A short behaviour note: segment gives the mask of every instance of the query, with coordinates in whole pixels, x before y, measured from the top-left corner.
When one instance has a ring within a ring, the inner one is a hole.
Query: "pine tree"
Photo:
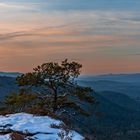
[[[35,87],[39,87],[39,89],[45,89],[45,94],[38,92],[39,90],[36,93],[38,94],[38,98],[40,98],[43,105],[49,109],[51,111],[55,113],[58,112],[62,112],[67,109],[67,108],[72,109],[83,114],[87,114],[87,112],[80,107],[80,102],[82,101],[92,103],[94,103],[94,99],[93,95],[90,94],[92,90],[91,88],[87,87],[82,87],[78,85],[75,81],[76,77],[77,79],[81,72],[82,65],[76,62],[70,62],[69,63],[67,59],[66,59],[59,64],[58,62],[53,62],[45,63],[33,69],[33,72],[27,73],[17,77],[17,82],[19,86],[24,87]]]
[[[35,100],[37,99],[37,95],[32,93],[28,94],[28,93],[30,93],[25,90],[21,89],[19,92],[19,93],[14,92],[10,94],[5,98],[4,103],[6,106],[8,111],[9,110],[11,112],[20,112],[24,111],[29,107],[33,105],[34,105]]]

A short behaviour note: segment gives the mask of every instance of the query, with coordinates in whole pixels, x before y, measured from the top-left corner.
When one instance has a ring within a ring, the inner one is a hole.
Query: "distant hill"
[[[112,74],[98,75],[84,75],[80,76],[79,80],[86,81],[96,81],[103,80],[108,81],[106,80],[110,81],[123,82],[132,83],[136,83],[140,82],[140,73],[136,73],[134,74]]]
[[[98,93],[103,96],[103,97],[116,104],[127,109],[133,110],[136,111],[140,111],[140,102],[138,101],[136,101],[128,96],[122,93],[109,91],[105,91]]]
[[[92,135],[97,136],[95,137],[99,140],[114,140],[114,138],[118,139],[119,140],[136,140],[136,137],[139,133],[140,125],[140,113],[139,111],[135,111],[127,107],[123,107],[123,106],[113,102],[114,101],[111,101],[105,97],[104,97],[98,93],[94,93],[94,96],[100,103],[97,105],[90,106],[87,104],[84,105],[86,110],[87,110],[90,112],[92,112],[92,116],[91,116],[87,118],[78,118],[79,121],[76,120],[74,123],[78,125],[81,129],[82,133],[88,132],[89,133]],[[133,139],[129,139],[128,137],[128,133],[131,131],[138,132],[136,133],[131,132],[130,137],[134,136],[133,137]]]
[[[136,99],[134,100],[139,100],[140,98],[140,74],[112,74],[108,75],[90,76],[83,76],[78,79],[78,82],[79,84],[84,86],[88,86],[92,87],[95,91],[101,92],[106,91],[119,92],[125,94],[130,97]]]
[[[0,76],[15,77],[16,77],[22,74],[23,73],[15,72],[0,72]]]
[[[17,90],[18,88],[18,86],[17,86],[15,77],[0,76],[0,99],[2,99],[7,95],[12,92]]]
[[[84,86],[88,86],[92,87],[95,91],[94,96],[100,102],[98,105],[89,107],[88,105],[85,105],[85,108],[92,112],[92,114],[96,114],[97,115],[93,115],[86,120],[84,122],[86,127],[84,131],[85,131],[87,127],[92,134],[91,130],[94,130],[95,135],[98,140],[137,140],[140,138],[139,134],[140,126],[140,100],[139,102],[140,96],[140,74],[109,74],[110,75],[89,76],[84,76],[79,78],[77,82],[81,85]]]

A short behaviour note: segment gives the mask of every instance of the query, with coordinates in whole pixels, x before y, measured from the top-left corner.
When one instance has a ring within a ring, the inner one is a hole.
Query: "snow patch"
[[[0,129],[5,129],[10,128],[11,130],[18,131],[26,133],[30,133],[37,134],[32,137],[32,138],[36,140],[56,140],[54,139],[60,140],[60,137],[58,135],[59,133],[63,131],[64,130],[54,128],[50,128],[51,124],[55,124],[58,125],[62,123],[61,121],[53,119],[47,116],[35,116],[31,114],[23,113],[16,113],[18,114],[13,114],[4,116],[0,116]],[[81,135],[74,131],[70,131],[69,137],[70,136],[72,136],[72,140],[82,140],[84,139]],[[5,136],[0,136],[0,140],[10,140],[10,135],[3,135]],[[6,128],[2,127],[4,126],[8,126]]]
[[[10,134],[6,135],[1,136],[0,134],[0,140],[11,140],[10,135]]]

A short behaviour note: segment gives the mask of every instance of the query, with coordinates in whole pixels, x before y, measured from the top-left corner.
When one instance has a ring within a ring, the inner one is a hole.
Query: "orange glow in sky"
[[[43,10],[43,4],[34,4],[30,3],[30,5],[26,4],[25,3],[21,4],[17,2],[13,3],[0,3],[0,67],[0,71],[15,71],[24,72],[31,71],[33,67],[40,64],[44,62],[53,61],[60,61],[66,58],[77,61],[83,64],[83,68],[82,72],[88,74],[113,73],[119,73],[140,72],[140,67],[139,63],[140,59],[140,20],[133,20],[139,17],[139,11],[130,10],[132,11],[124,10],[125,11],[100,10],[96,10],[92,9],[84,10],[80,9],[76,11],[77,10]]]

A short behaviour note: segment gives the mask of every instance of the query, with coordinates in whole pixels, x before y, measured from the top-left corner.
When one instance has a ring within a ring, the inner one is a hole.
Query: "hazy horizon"
[[[32,68],[45,62],[52,61],[60,61],[66,58],[73,61],[77,61],[83,64],[82,74],[97,74],[120,73],[140,73],[140,67],[139,63],[140,57],[140,1],[134,0],[97,0],[70,0],[72,1],[64,0],[11,0],[10,2],[7,0],[0,0],[0,67],[0,71],[7,71],[27,72],[32,70]]]

